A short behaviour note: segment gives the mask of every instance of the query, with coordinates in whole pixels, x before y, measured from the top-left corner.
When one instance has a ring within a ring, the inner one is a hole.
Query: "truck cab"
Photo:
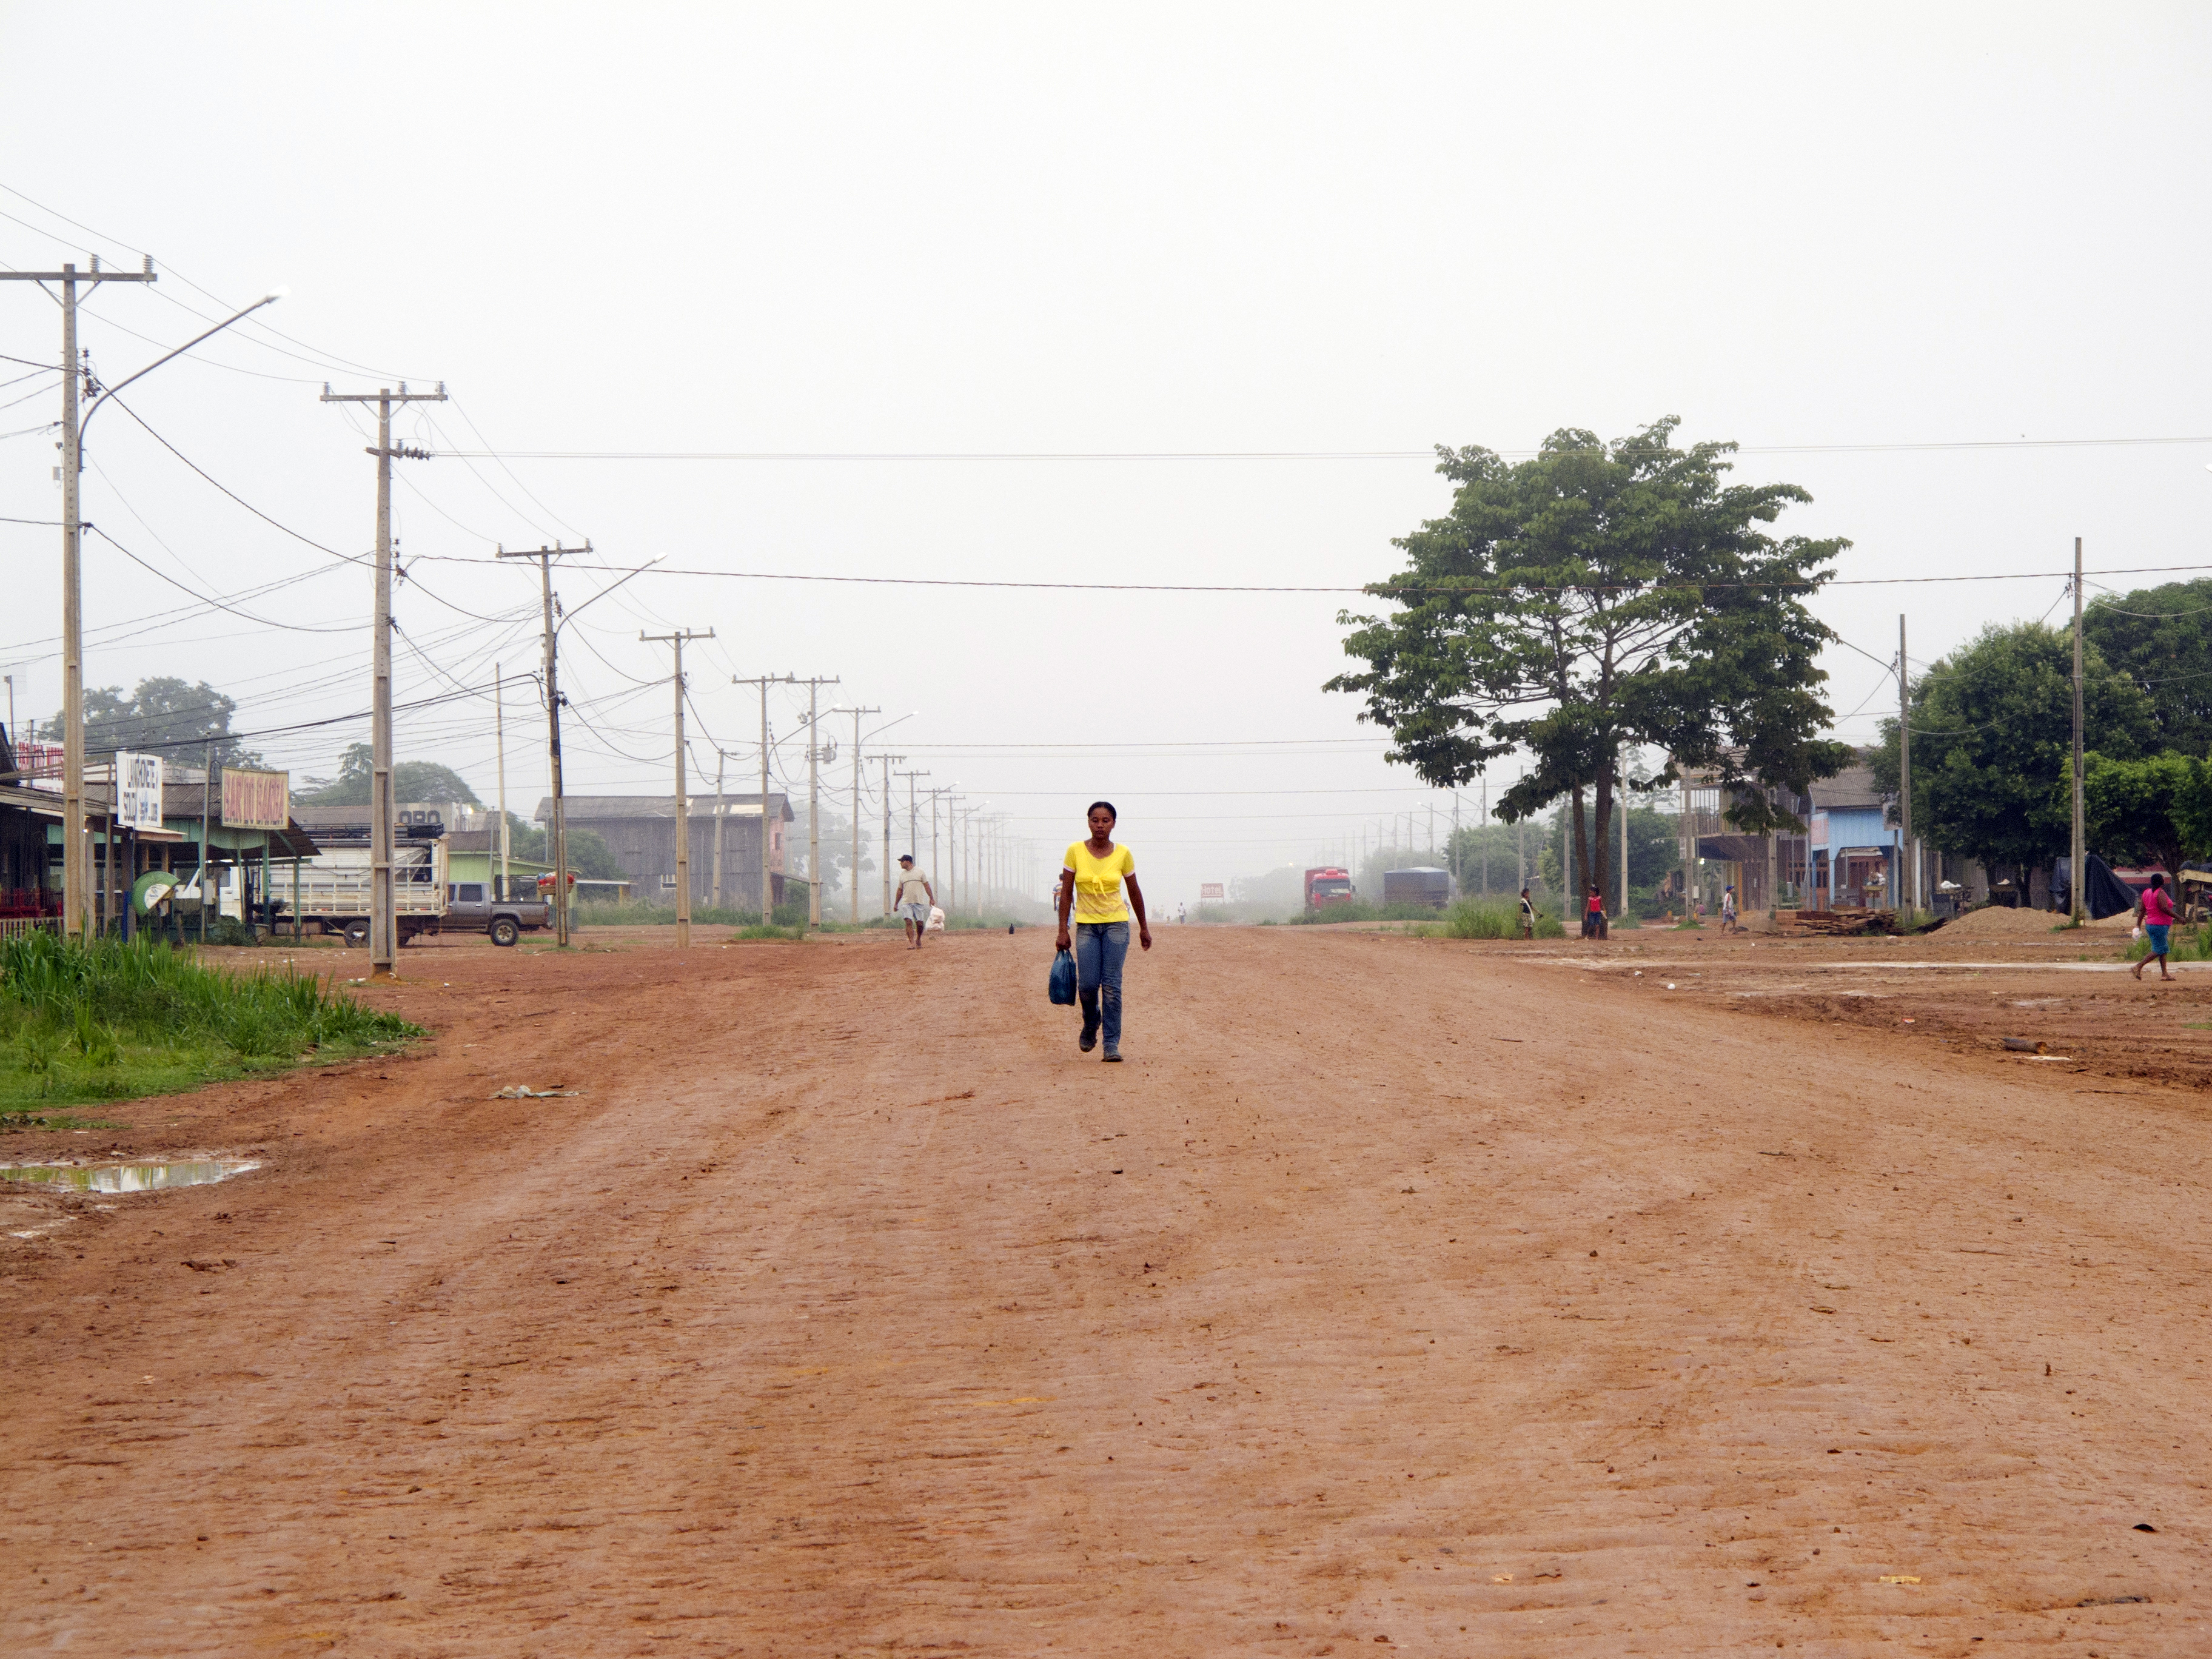
[[[495,945],[504,947],[516,945],[522,932],[541,930],[550,924],[550,904],[544,899],[495,898],[495,884],[482,880],[465,880],[447,883],[444,931],[485,932]]]
[[[1347,871],[1338,866],[1322,866],[1308,869],[1304,873],[1305,903],[1310,910],[1353,902],[1357,896],[1356,888]]]

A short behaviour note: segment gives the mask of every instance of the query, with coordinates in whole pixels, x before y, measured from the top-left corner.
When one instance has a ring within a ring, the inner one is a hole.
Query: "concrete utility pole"
[[[1904,908],[1908,911],[1919,909],[1920,884],[1913,838],[1910,742],[1909,662],[1906,652],[1906,617],[1900,613],[1899,664],[1899,824],[1900,838],[1898,876],[1899,887],[1905,898]]]
[[[720,909],[722,904],[722,891],[724,827],[726,821],[726,805],[724,797],[724,779],[727,752],[718,745],[716,749],[717,764],[715,789],[714,831],[713,844],[710,893],[710,908]]]
[[[495,740],[497,763],[498,852],[501,863],[497,897],[503,900],[511,899],[510,836],[506,792],[503,731],[503,681],[502,665],[495,664]]]
[[[939,818],[940,798],[955,793],[957,783],[922,792],[932,800],[931,878],[933,882],[944,881],[944,874],[939,863]],[[939,907],[946,908],[947,915],[951,914],[949,907]]]
[[[495,549],[496,558],[536,558],[540,563],[543,616],[543,668],[549,726],[549,759],[553,818],[546,830],[554,871],[553,909],[557,948],[568,947],[570,936],[568,871],[566,852],[562,757],[559,714],[562,700],[557,687],[557,631],[555,622],[556,601],[550,585],[550,562],[552,556],[593,550],[588,539],[580,549],[551,544],[534,550]]]
[[[851,828],[851,874],[848,920],[855,926],[859,921],[858,873],[860,862],[861,753],[860,719],[866,714],[882,712],[879,708],[853,708],[831,713],[851,713],[854,721],[854,734],[852,754],[853,778],[853,805]]]
[[[392,836],[395,804],[392,797],[391,621],[392,555],[391,525],[392,460],[396,457],[428,459],[428,451],[392,444],[391,422],[392,404],[447,400],[443,383],[432,393],[411,393],[403,381],[396,393],[387,387],[374,394],[334,394],[325,382],[320,402],[376,404],[379,413],[378,444],[372,453],[378,459],[376,510],[377,532],[373,659],[373,695],[371,834],[371,979],[391,978],[397,947],[392,865]]]
[[[810,705],[806,720],[808,729],[809,849],[809,927],[818,929],[821,925],[822,884],[819,871],[818,773],[821,761],[834,757],[834,746],[826,755],[819,741],[818,690],[822,685],[840,684],[838,677],[815,677],[805,682],[810,689]]]
[[[891,872],[894,861],[891,851],[891,805],[890,784],[892,766],[903,761],[907,757],[885,754],[878,757],[883,767],[884,809],[883,817],[883,914],[886,918],[891,915],[893,890]]]
[[[769,857],[772,841],[769,816],[770,750],[768,711],[768,688],[774,684],[798,684],[793,675],[787,673],[782,676],[732,677],[732,684],[758,686],[761,698],[760,754],[760,904],[762,926],[770,925],[772,916],[773,890]]]
[[[1625,921],[1628,907],[1630,855],[1629,821],[1629,799],[1626,781],[1629,769],[1626,761],[1627,752],[1624,745],[1619,805],[1621,828],[1620,841],[1620,881],[1618,912]]]
[[[2084,897],[2086,863],[2084,724],[2082,538],[2075,541],[2073,638],[2071,838],[2070,842],[2070,920],[2077,925],[2087,920]]]
[[[895,774],[908,780],[909,789],[909,830],[907,845],[908,852],[918,856],[918,812],[915,779],[931,775],[927,769],[915,769]]]
[[[691,901],[686,761],[684,715],[686,687],[682,665],[683,646],[692,639],[715,637],[712,628],[703,635],[681,628],[666,635],[640,635],[641,642],[667,642],[673,647],[672,678],[675,748],[674,768],[674,808],[677,909],[676,943],[678,949],[689,948]]]

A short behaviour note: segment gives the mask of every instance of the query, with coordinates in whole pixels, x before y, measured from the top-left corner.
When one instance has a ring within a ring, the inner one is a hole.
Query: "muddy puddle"
[[[99,1194],[130,1194],[216,1182],[260,1167],[255,1161],[239,1159],[185,1160],[0,1166],[0,1180],[54,1189]]]

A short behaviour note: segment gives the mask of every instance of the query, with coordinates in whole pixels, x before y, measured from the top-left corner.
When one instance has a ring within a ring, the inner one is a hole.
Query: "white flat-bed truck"
[[[365,827],[357,841],[349,833],[318,830],[316,838],[325,850],[302,866],[300,874],[298,909],[301,921],[319,924],[322,932],[340,933],[349,946],[365,946],[368,941],[371,905],[371,854]],[[443,839],[409,836],[404,825],[395,829],[392,849],[392,882],[398,943],[403,945],[419,934],[439,933],[447,908],[447,854]],[[276,896],[289,902],[290,896],[280,882]]]

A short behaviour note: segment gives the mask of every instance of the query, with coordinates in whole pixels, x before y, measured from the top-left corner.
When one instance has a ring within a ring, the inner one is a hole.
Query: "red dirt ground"
[[[12,1337],[0,1434],[0,1650],[137,1655],[1338,1655],[1911,1654],[2200,1655],[2212,1651],[2206,1042],[2212,970],[2161,990],[2058,967],[2078,951],[1625,937],[1605,947],[1455,945],[1338,929],[1182,930],[1130,965],[1129,1064],[1100,1066],[1043,996],[1047,936],[962,935],[909,956],[890,938],[672,950],[662,929],[566,957],[453,940],[403,957],[408,983],[372,993],[436,1032],[413,1054],[125,1106],[126,1132],[7,1137],[0,1158],[235,1152],[265,1166],[224,1185],[101,1200],[0,1194],[0,1298]],[[2102,1045],[2040,1063],[1990,1046],[2003,1034]],[[575,1087],[574,1098],[490,1100],[508,1083]]]

